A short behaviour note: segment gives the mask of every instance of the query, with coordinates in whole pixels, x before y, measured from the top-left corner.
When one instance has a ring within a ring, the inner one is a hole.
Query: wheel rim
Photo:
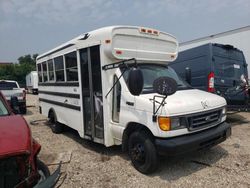
[[[131,155],[132,161],[133,161],[138,164],[140,164],[140,165],[145,163],[145,161],[146,157],[144,144],[140,143],[138,143],[134,145],[131,150]]]

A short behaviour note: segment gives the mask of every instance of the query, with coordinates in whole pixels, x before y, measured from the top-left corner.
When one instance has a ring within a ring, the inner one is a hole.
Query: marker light
[[[158,36],[159,35],[159,31],[155,30],[148,29],[142,28],[140,28],[140,32],[146,34],[157,35]]]
[[[121,55],[122,53],[122,51],[120,50],[116,50],[116,54]]]
[[[161,130],[165,131],[169,131],[171,128],[171,121],[169,117],[158,117],[158,123]]]
[[[106,45],[107,44],[111,43],[111,40],[105,40]]]
[[[152,34],[152,30],[147,30],[147,33]]]
[[[159,35],[159,32],[157,31],[153,31],[153,34],[158,35]]]

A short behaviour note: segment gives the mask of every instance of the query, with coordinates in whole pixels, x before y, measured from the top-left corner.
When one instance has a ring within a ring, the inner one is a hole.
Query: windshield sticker
[[[235,69],[240,69],[240,65],[235,64],[233,65]]]

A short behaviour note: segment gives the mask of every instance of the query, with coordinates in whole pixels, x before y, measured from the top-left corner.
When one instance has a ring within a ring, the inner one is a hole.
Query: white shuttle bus
[[[226,104],[225,99],[219,96],[192,88],[184,81],[179,78],[172,68],[168,67],[168,63],[176,59],[178,51],[178,41],[171,35],[151,28],[128,26],[114,26],[98,29],[81,35],[37,57],[37,68],[39,80],[39,90],[40,112],[49,118],[53,133],[59,133],[63,131],[63,127],[67,126],[77,130],[81,137],[107,146],[122,145],[122,149],[128,153],[135,168],[142,173],[151,173],[156,169],[158,161],[158,155],[175,155],[190,151],[211,147],[225,140],[231,133],[231,128],[226,122]]]

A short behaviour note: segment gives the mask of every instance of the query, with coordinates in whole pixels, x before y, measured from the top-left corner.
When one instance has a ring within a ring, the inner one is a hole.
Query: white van
[[[37,71],[31,71],[30,73],[26,75],[26,86],[28,93],[37,94],[38,92],[38,76]]]
[[[81,137],[107,146],[122,145],[123,150],[128,152],[133,164],[137,170],[143,173],[151,173],[157,168],[157,154],[174,155],[210,147],[224,141],[231,133],[231,128],[226,122],[226,104],[225,99],[219,96],[192,88],[179,78],[172,68],[168,67],[168,63],[176,59],[178,50],[178,43],[175,37],[169,34],[153,29],[143,27],[121,26],[112,26],[85,33],[37,57],[37,68],[39,80],[39,90],[40,112],[50,119],[52,132],[61,133],[65,125],[77,130]]]

